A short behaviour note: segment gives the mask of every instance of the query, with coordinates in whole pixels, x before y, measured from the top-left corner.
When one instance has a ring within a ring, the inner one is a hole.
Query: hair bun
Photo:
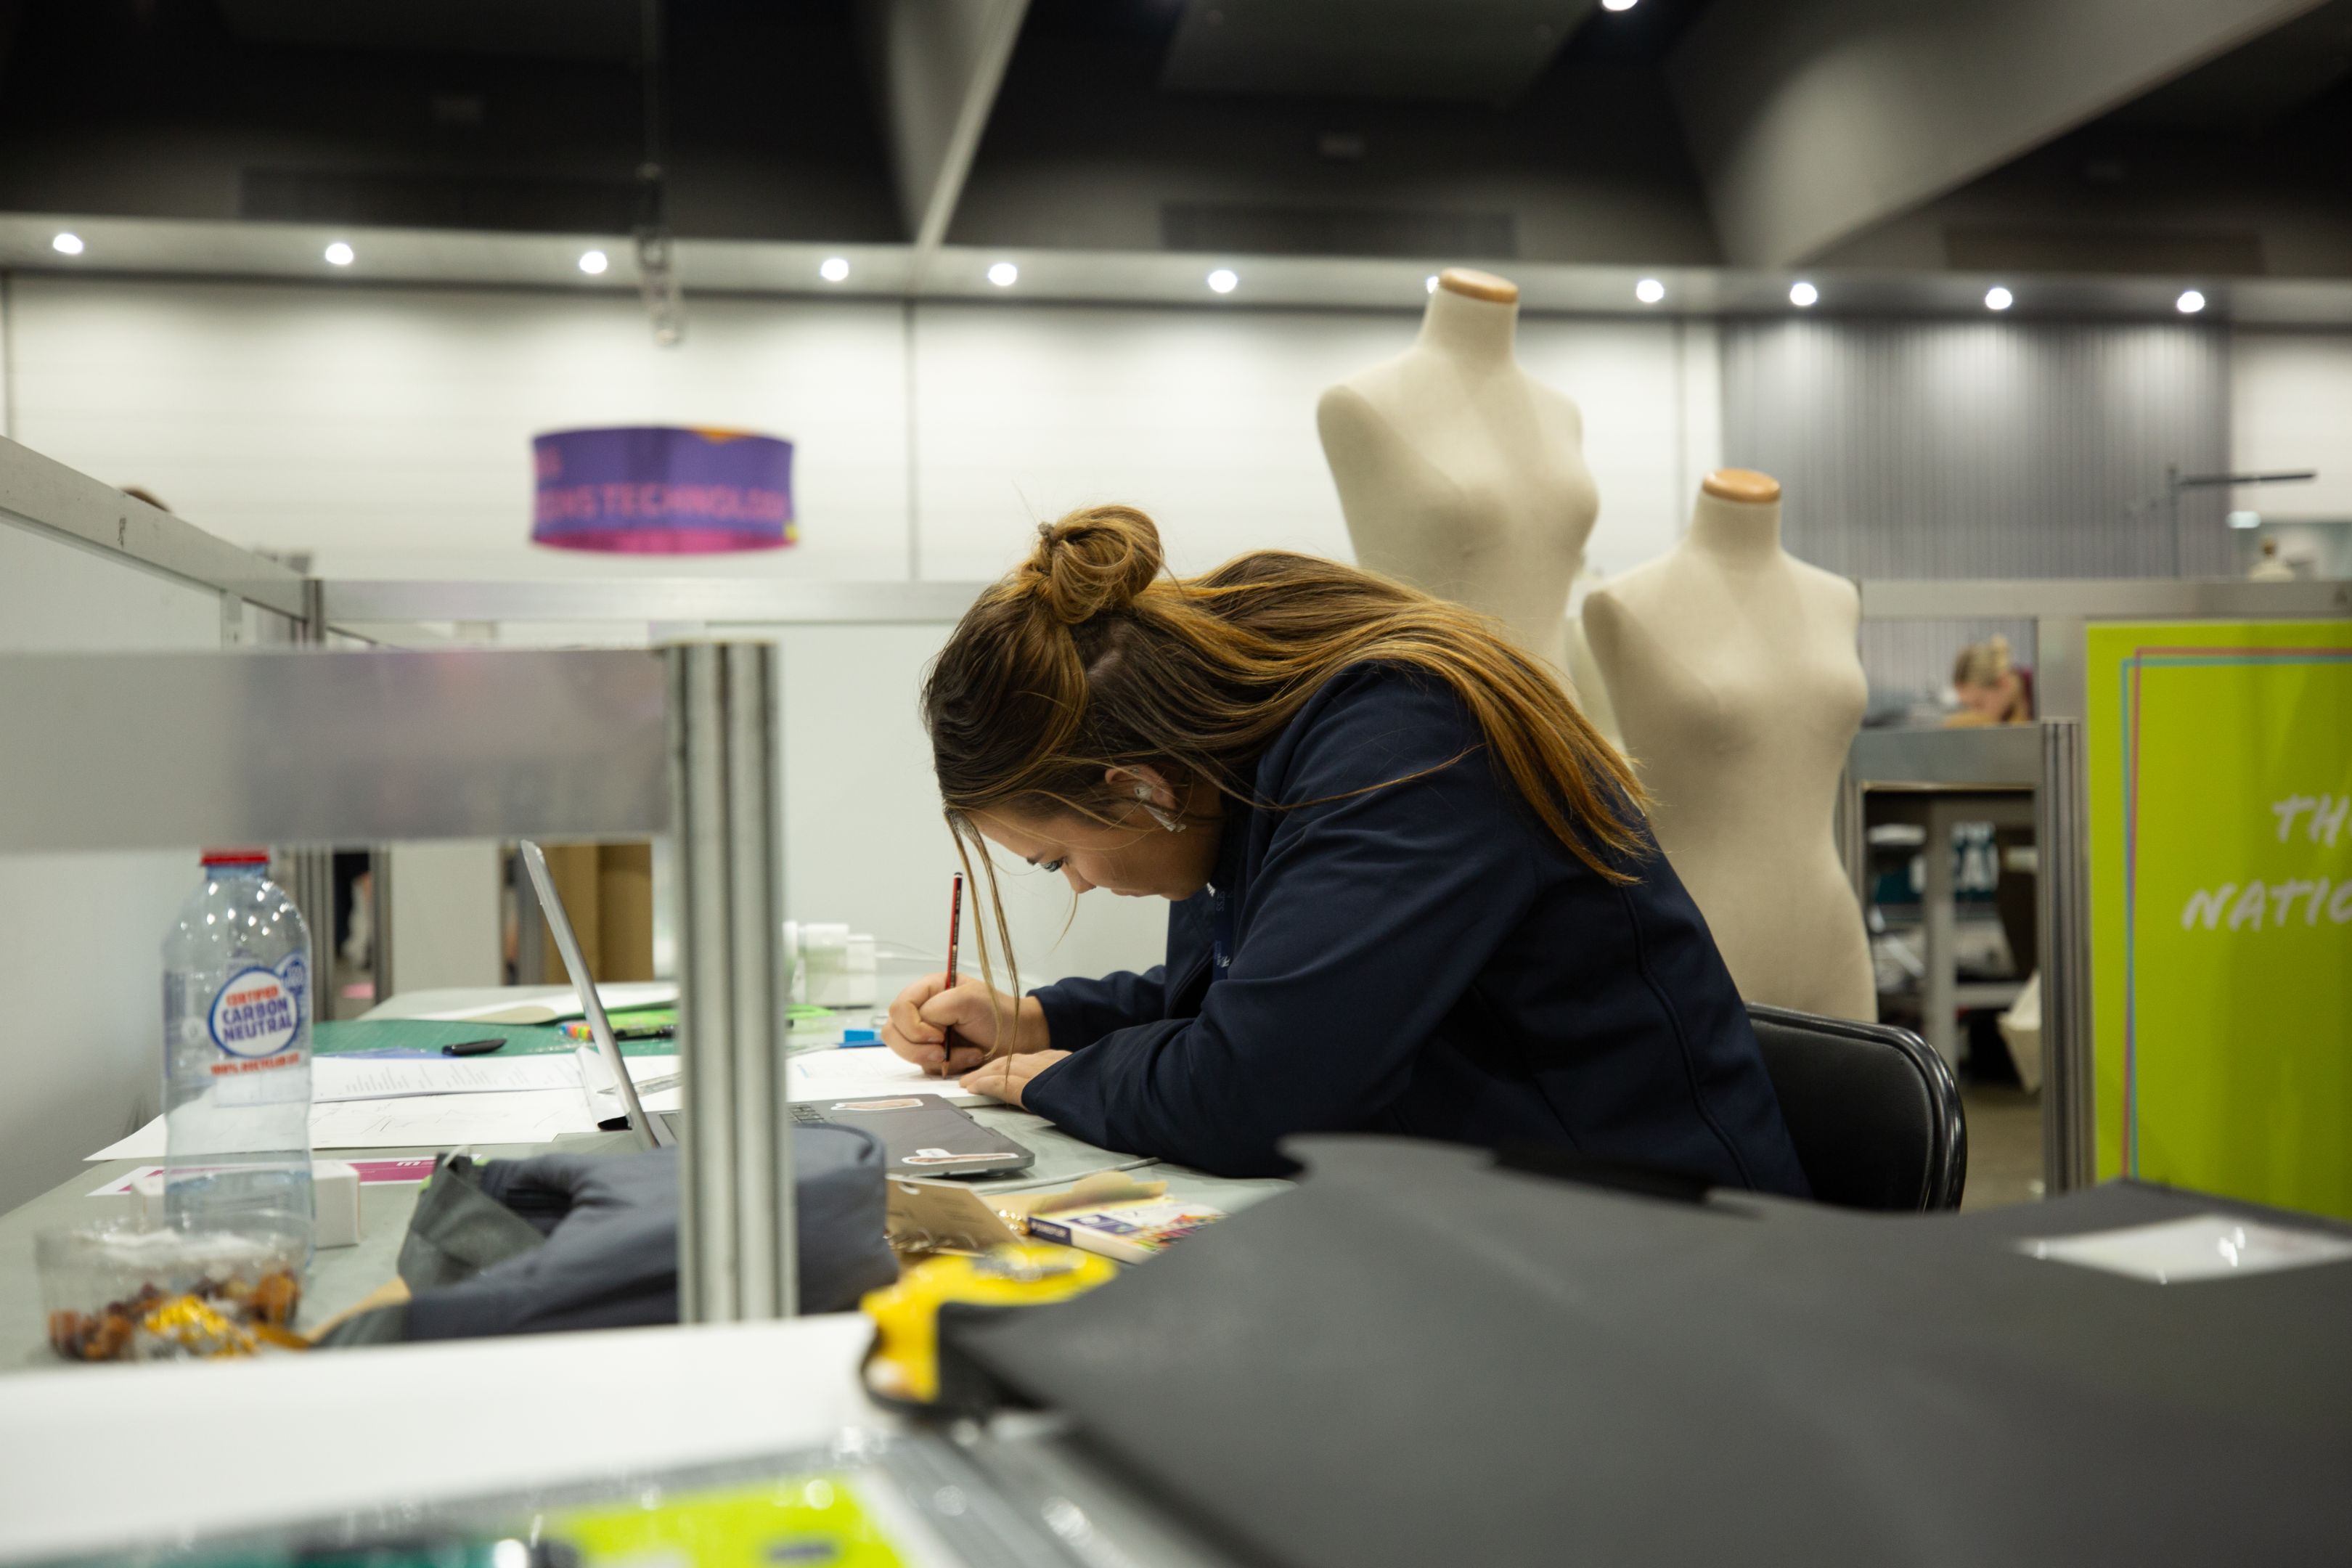
[[[1078,509],[1039,529],[1039,541],[1025,569],[1035,593],[1062,624],[1074,626],[1106,613],[1126,610],[1161,573],[1164,563],[1157,525],[1141,510],[1122,504]]]

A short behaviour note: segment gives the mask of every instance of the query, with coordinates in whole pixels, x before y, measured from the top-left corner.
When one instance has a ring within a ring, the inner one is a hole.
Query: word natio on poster
[[[2340,879],[2315,870],[2313,876],[2290,876],[2266,883],[2259,879],[2197,889],[2189,895],[2179,921],[2184,930],[2229,931],[2276,929],[2297,920],[2307,926],[2352,924],[2352,876]],[[2292,794],[2270,804],[2277,844],[2286,845],[2306,839],[2310,845],[2332,850],[2345,833],[2352,795]]]

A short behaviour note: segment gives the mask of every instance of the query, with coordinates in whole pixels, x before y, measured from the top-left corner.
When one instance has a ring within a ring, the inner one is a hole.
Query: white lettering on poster
[[[2179,921],[2183,930],[2258,931],[2300,925],[2317,928],[2325,919],[2333,925],[2352,924],[2352,876],[2338,881],[2331,874],[2313,877],[2291,877],[2273,882],[2231,881],[2191,891],[2182,910]],[[2275,821],[2275,842],[2294,843],[2299,831],[2302,841],[2333,850],[2341,837],[2352,848],[2352,838],[2345,837],[2348,811],[2352,813],[2352,792],[2289,795],[2268,806]]]

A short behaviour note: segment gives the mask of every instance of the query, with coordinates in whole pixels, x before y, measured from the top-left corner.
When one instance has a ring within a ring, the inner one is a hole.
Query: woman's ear
[[[1104,777],[1105,789],[1117,795],[1135,798],[1150,805],[1173,810],[1178,803],[1175,791],[1160,770],[1144,764],[1131,766],[1114,766],[1107,769]]]

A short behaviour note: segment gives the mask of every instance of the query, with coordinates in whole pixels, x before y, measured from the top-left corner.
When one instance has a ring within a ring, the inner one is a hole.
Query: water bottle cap
[[[202,862],[205,866],[268,864],[270,857],[266,850],[248,848],[212,848],[202,851]]]

